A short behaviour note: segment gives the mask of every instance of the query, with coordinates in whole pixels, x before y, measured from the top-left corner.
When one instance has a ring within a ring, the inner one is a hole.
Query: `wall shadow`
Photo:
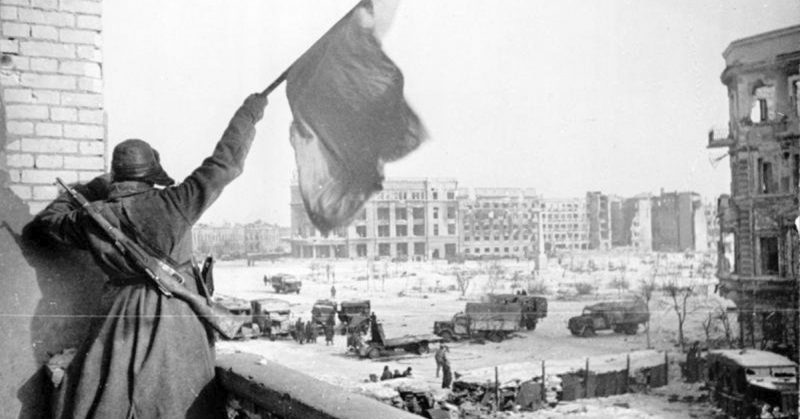
[[[86,337],[94,324],[102,319],[108,308],[107,300],[104,296],[104,274],[94,265],[89,253],[46,242],[40,233],[26,227],[32,218],[27,205],[8,186],[8,174],[0,169],[0,288],[0,348],[0,371],[4,371],[0,384],[0,404],[6,408],[0,410],[0,418],[50,418],[48,398],[51,386],[41,368],[51,356],[67,348],[78,347]]]

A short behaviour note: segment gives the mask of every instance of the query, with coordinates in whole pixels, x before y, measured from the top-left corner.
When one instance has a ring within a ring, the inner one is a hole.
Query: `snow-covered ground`
[[[330,298],[331,284],[336,287],[336,301],[368,298],[378,318],[383,324],[387,338],[411,334],[431,333],[434,320],[446,320],[463,309],[466,301],[477,301],[488,292],[513,292],[513,272],[519,272],[517,286],[525,286],[541,281],[547,288],[549,304],[548,316],[532,331],[521,331],[511,339],[498,343],[457,342],[450,344],[449,358],[455,372],[515,363],[535,363],[617,354],[647,349],[646,337],[642,329],[634,336],[602,332],[591,338],[578,338],[571,335],[567,327],[568,318],[579,314],[584,306],[600,299],[615,298],[626,295],[626,290],[613,287],[612,282],[624,278],[629,284],[628,296],[637,289],[641,279],[653,277],[653,265],[663,266],[655,271],[659,281],[677,280],[698,286],[699,294],[691,298],[685,330],[688,340],[705,340],[702,324],[708,313],[728,303],[714,296],[709,281],[697,278],[695,262],[678,259],[672,264],[661,261],[648,263],[649,255],[620,255],[613,254],[562,258],[561,263],[552,259],[536,280],[525,278],[534,268],[532,262],[499,262],[505,279],[492,280],[487,273],[495,262],[468,262],[464,265],[449,265],[445,262],[393,262],[284,260],[272,263],[260,262],[249,268],[244,261],[219,262],[215,269],[216,293],[247,299],[280,298],[290,302],[293,315],[308,320],[315,300]],[[290,340],[269,341],[264,339],[218,343],[218,352],[241,351],[255,353],[333,384],[356,391],[362,391],[370,374],[380,375],[384,365],[402,371],[411,366],[417,381],[427,383],[433,390],[439,387],[433,355],[400,354],[375,361],[361,359],[346,353],[344,336],[337,335],[333,346],[326,346],[322,337],[317,344],[300,345]],[[518,413],[516,417],[618,417],[623,418],[662,417],[713,417],[707,404],[672,402],[657,394],[670,389],[679,390],[677,383],[649,395],[625,395],[560,404],[555,408],[533,413]],[[671,351],[670,358],[679,358],[677,344],[677,319],[665,296],[657,294],[651,303],[651,344],[655,351]],[[278,295],[264,285],[263,276],[277,273],[292,273],[303,279],[300,294]],[[453,272],[455,268],[476,273],[463,298],[457,287]],[[557,295],[574,295],[574,283],[589,282],[596,285],[597,290],[587,296],[558,299]],[[333,275],[326,275],[326,264],[330,264]],[[717,328],[711,337],[719,337],[721,331]],[[367,281],[368,271],[375,275]],[[677,370],[670,379],[677,380]]]

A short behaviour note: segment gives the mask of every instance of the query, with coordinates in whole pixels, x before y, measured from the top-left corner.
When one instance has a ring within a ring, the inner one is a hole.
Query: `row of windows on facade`
[[[572,224],[546,224],[543,226],[544,230],[576,230],[580,228],[587,228],[586,224],[581,225],[581,224],[574,223]]]
[[[583,203],[577,204],[579,203],[568,203],[570,204],[561,203],[555,204],[554,202],[550,204],[545,204],[543,207],[546,211],[551,212],[572,212],[581,211],[585,210],[585,204]]]
[[[425,200],[425,193],[422,191],[415,192],[399,191],[383,191],[375,195],[375,200],[390,201],[401,200],[399,201],[408,200]],[[455,200],[455,191],[447,191],[444,196],[445,196],[447,200]],[[439,200],[440,195],[438,191],[432,189],[431,194],[431,200]]]
[[[478,223],[464,223],[462,228],[466,231],[474,230],[480,232],[480,230],[497,230],[525,228],[534,229],[538,229],[538,223],[534,221],[530,221],[526,223],[522,223],[504,222],[495,220],[497,221],[485,221]]]
[[[464,236],[464,241],[480,241],[482,236],[483,241],[488,241],[493,238],[494,241],[498,241],[502,238],[504,240],[520,240],[520,234],[514,234],[512,235],[496,235],[492,236],[488,235],[480,236]],[[526,234],[521,234],[522,240],[527,240],[533,236]]]
[[[486,215],[470,214],[468,213],[463,216],[465,224],[470,223],[480,223],[484,224],[501,223],[505,223],[523,220],[529,220],[532,222],[539,219],[536,214],[524,213],[518,213],[492,214]]]
[[[320,258],[337,257],[343,257],[346,253],[346,246],[301,246],[296,248],[302,257],[311,257],[315,256]],[[387,243],[382,243],[378,245],[378,256],[388,257],[391,256],[391,244]],[[426,251],[426,247],[424,242],[413,243],[413,256],[425,256]],[[396,255],[401,257],[405,256],[409,256],[408,249],[408,243],[396,243]],[[364,244],[356,244],[355,249],[356,257],[368,257],[368,247]],[[446,247],[446,252],[450,250],[454,256],[456,248],[452,247]]]
[[[545,206],[544,204],[540,205],[535,203],[528,203],[524,202],[520,203],[496,202],[493,203],[489,202],[485,202],[481,203],[469,203],[465,205],[468,210],[483,209],[510,209],[527,208],[536,209],[540,208],[544,210]]]
[[[544,234],[544,239],[557,240],[587,240],[587,235],[583,233],[577,234],[579,233],[562,233],[560,234]]]
[[[573,250],[587,250],[588,248],[588,244],[584,243],[556,243],[552,245],[553,250],[554,249]]]
[[[379,225],[377,229],[377,237],[391,237],[390,232],[391,230],[389,225]],[[404,237],[408,236],[408,225],[395,225],[395,237]],[[412,235],[420,237],[425,235],[425,224],[414,224],[412,230]],[[367,227],[363,225],[358,225],[355,229],[357,237],[363,238],[367,237]],[[447,235],[456,235],[456,228],[455,224],[447,224]],[[437,237],[440,233],[440,226],[437,224],[433,224],[433,235]]]
[[[511,252],[517,252],[521,251],[526,252],[529,250],[529,246],[523,246],[521,247],[517,246],[512,247],[503,247],[501,252],[501,247],[496,247],[492,248],[488,247],[483,248],[483,252],[481,252],[481,248],[465,248],[464,251],[467,254],[479,254],[483,253],[485,254],[489,254],[493,253],[498,254],[502,253],[507,254]]]
[[[559,213],[557,214],[546,214],[545,213],[544,218],[550,220],[561,220],[576,219],[585,218],[580,216],[584,214],[572,213]]]
[[[388,243],[378,243],[378,256],[387,257],[391,255],[392,244]],[[413,243],[413,254],[416,256],[425,256],[426,252],[426,246],[424,242]],[[408,243],[396,243],[395,246],[397,256],[409,256],[409,250]],[[356,255],[359,257],[367,257],[367,245],[363,244],[358,244],[356,247]],[[445,244],[445,252],[449,255],[455,255],[455,244]]]
[[[425,209],[422,207],[412,207],[411,210],[412,219],[417,220],[425,220]],[[377,207],[377,220],[390,220],[390,208],[386,207]],[[408,219],[408,208],[403,207],[401,208],[395,208],[395,219],[400,220],[404,220]],[[456,206],[447,206],[446,211],[447,219],[456,219]],[[440,207],[432,207],[433,214],[432,215],[433,219],[439,219],[440,213]],[[356,218],[358,220],[366,220],[366,211],[362,210]]]

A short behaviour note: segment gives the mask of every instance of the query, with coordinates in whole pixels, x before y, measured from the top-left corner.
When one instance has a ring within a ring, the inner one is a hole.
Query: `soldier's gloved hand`
[[[263,95],[260,93],[253,93],[246,98],[243,105],[242,104],[242,108],[249,112],[252,117],[254,122],[259,122],[262,118],[264,113],[264,109],[268,103],[267,95]]]

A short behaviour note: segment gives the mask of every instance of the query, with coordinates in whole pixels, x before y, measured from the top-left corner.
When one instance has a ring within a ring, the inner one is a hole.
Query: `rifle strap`
[[[186,266],[192,262],[188,262],[183,264],[178,263],[162,250],[156,246],[151,245],[148,241],[144,239],[140,231],[131,223],[124,206],[123,205],[121,212],[123,213],[118,216],[118,218],[120,225],[120,231],[127,235],[130,239],[141,246],[144,250],[152,256],[162,260],[177,270]],[[124,230],[127,230],[127,234]]]

